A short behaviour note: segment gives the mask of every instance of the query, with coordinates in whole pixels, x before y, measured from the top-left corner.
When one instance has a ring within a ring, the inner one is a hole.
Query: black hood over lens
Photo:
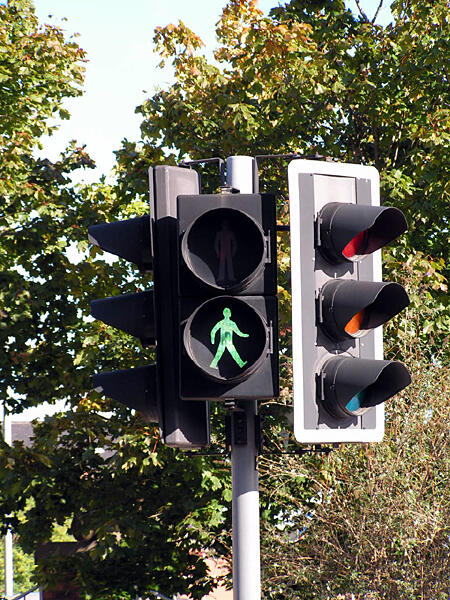
[[[407,230],[407,223],[404,215],[401,210],[391,207],[368,206],[336,202],[332,202],[325,205],[319,214],[319,249],[327,260],[338,264],[347,260],[353,262],[359,261],[365,256],[385,246]]]

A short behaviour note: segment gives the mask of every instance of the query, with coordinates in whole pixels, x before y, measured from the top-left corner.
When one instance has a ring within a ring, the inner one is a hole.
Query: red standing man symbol
[[[229,227],[229,221],[225,218],[222,222],[221,228],[217,233],[215,237],[214,249],[219,260],[219,266],[218,281],[223,283],[227,282],[231,283],[235,281],[235,278],[233,264],[233,258],[236,252],[237,246],[236,238],[233,232]]]

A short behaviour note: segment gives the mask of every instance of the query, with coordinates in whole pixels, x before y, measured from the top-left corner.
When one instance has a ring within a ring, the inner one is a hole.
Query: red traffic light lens
[[[352,259],[360,256],[364,254],[367,248],[369,236],[369,230],[363,230],[352,239],[344,248],[342,254],[348,259]]]
[[[336,264],[347,260],[354,262],[358,261],[386,245],[397,237],[407,229],[406,219],[400,210],[392,207],[369,206],[339,202],[329,202],[323,206],[318,215],[319,232],[318,241],[318,247],[320,251],[327,260]]]

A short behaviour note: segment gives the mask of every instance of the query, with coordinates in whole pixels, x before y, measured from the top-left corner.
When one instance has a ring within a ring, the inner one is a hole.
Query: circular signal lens
[[[318,248],[327,261],[337,264],[347,260],[354,262],[358,261],[386,245],[397,237],[407,229],[406,219],[401,211],[395,208],[363,205],[340,202],[329,202],[323,206],[318,215],[318,221],[320,228],[320,235],[318,241]]]
[[[369,231],[366,229],[357,234],[343,249],[342,254],[348,259],[352,259],[360,256],[364,254],[367,248],[369,236]]]
[[[352,413],[357,415],[364,411],[364,406],[367,401],[366,395],[366,390],[362,390],[362,391],[353,396],[350,400],[346,405],[346,410]]]
[[[348,322],[344,329],[346,333],[353,336],[357,334],[363,327],[364,320],[365,316],[365,311],[366,310],[362,309],[355,314]]]
[[[383,403],[403,389],[411,383],[411,376],[404,365],[396,361],[390,361],[337,356],[327,360],[324,364],[321,371],[321,385],[317,388],[325,410],[337,419],[347,419],[351,417],[359,417],[367,412],[371,408]]]
[[[245,299],[231,296],[219,296],[205,301],[192,313],[186,323],[183,335],[184,346],[188,355],[195,365],[212,380],[225,384],[232,382],[244,381],[259,368],[268,355],[269,343],[269,332],[267,324],[260,312]]]
[[[205,212],[197,217],[186,230],[183,236],[181,249],[184,260],[193,275],[205,284],[212,288],[229,292],[236,292],[244,289],[249,285],[264,271],[265,259],[265,235],[259,224],[254,218],[242,211],[229,208],[219,208]]]

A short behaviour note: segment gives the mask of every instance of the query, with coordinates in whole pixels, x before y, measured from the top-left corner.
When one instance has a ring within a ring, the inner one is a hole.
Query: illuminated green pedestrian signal
[[[211,380],[225,384],[235,382],[243,381],[260,368],[268,358],[271,337],[270,328],[266,319],[266,303],[257,297],[244,297],[218,296],[201,303],[191,311],[192,301],[187,303],[186,309],[190,314],[184,327],[183,342],[190,363]],[[196,385],[199,371],[191,373],[189,379]],[[247,333],[242,331],[244,323]]]
[[[218,368],[218,364],[225,350],[228,350],[232,357],[239,366],[242,367],[248,363],[241,358],[233,343],[233,333],[241,337],[249,337],[249,334],[241,332],[236,323],[231,320],[231,311],[227,306],[223,311],[224,319],[218,322],[211,331],[211,343],[215,344],[216,333],[220,332],[220,339],[218,348],[215,356],[210,366],[214,368]]]
[[[180,355],[180,396],[186,400],[266,399],[278,396],[278,337],[276,267],[276,233],[275,198],[271,195],[229,193],[212,195],[187,195],[178,197],[178,232],[179,236],[178,279],[180,334],[183,350]]]

